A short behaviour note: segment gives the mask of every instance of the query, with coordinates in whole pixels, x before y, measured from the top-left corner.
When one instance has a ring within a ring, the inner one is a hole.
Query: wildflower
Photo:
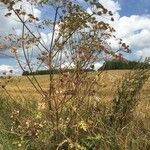
[[[38,136],[38,133],[35,133],[36,136]]]
[[[22,146],[20,142],[18,145],[18,147],[21,147]]]
[[[18,128],[20,129],[21,127],[19,124]]]
[[[40,119],[42,116],[41,112],[38,112],[36,116],[36,119]]]
[[[87,125],[84,121],[80,121],[79,126],[79,128],[85,130],[83,131],[87,131],[88,126]]]
[[[29,122],[27,120],[25,123],[27,127],[28,129],[29,127]]]

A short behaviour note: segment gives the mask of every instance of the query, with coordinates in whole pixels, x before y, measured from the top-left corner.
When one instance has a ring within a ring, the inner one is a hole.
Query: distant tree
[[[150,68],[150,65],[148,61],[147,62],[147,58],[144,62],[134,61],[124,61],[116,59],[111,60],[107,61],[103,64],[103,66],[99,69],[100,71],[102,67],[104,70],[113,70],[128,69],[136,69],[141,68],[141,66],[146,69]]]

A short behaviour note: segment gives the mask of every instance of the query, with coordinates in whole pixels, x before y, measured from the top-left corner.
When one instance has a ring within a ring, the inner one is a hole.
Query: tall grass
[[[126,73],[117,89],[115,98],[113,99],[113,103],[111,119],[110,118],[111,125],[115,126],[116,129],[120,129],[126,126],[131,121],[133,117],[133,113],[139,101],[139,98],[140,92],[143,86],[148,79],[149,77],[149,70],[135,70],[135,71],[127,73]]]
[[[77,98],[64,104],[59,115],[58,122],[54,126],[50,119],[49,109],[47,105],[43,108],[39,109],[37,101],[31,100],[22,102],[9,100],[8,98],[0,98],[0,143],[3,147],[4,150],[18,149],[39,150],[56,150],[66,149],[89,150],[129,150],[133,149],[138,150],[148,150],[150,147],[149,138],[150,134],[149,129],[144,126],[144,123],[150,120],[143,120],[137,117],[135,114],[137,108],[140,103],[143,103],[140,98],[142,88],[148,80],[149,76],[149,70],[142,69],[129,72],[125,74],[119,83],[116,93],[112,101],[110,106],[108,107],[97,97],[92,96],[92,92],[88,97],[90,99],[84,99],[84,101],[81,101],[80,97]],[[75,103],[75,99],[76,101],[80,101],[77,103]]]

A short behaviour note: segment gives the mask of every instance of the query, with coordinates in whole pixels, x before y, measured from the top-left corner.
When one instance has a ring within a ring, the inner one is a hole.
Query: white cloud
[[[131,46],[137,49],[140,48],[150,47],[150,41],[149,43],[150,39],[150,30],[144,29],[142,30],[138,33],[134,33],[128,36],[128,38],[126,40]]]
[[[1,21],[0,26],[0,35],[4,35],[10,33],[14,32],[13,31],[12,29],[14,28],[17,32],[17,33],[21,33],[21,31],[22,25],[17,17],[13,12],[11,16],[12,17],[5,17],[5,14],[9,12],[8,11],[6,7],[3,3],[0,2],[0,17]],[[31,13],[35,15],[33,16],[40,18],[41,16],[41,11],[34,6],[32,5],[31,7],[31,4],[25,0],[21,1],[23,2],[19,2],[15,4],[14,8],[16,9],[22,7],[22,9],[28,13]]]
[[[133,15],[129,17],[123,16],[124,17],[120,17],[116,22],[115,25],[116,31],[117,29],[117,34],[119,37],[123,37],[134,34],[140,30],[150,30],[150,17],[148,16],[143,16]]]
[[[120,16],[119,11],[120,10],[121,10],[119,3],[112,0],[100,0],[100,1],[107,9],[112,11],[114,14],[114,16],[115,22],[108,22],[116,29],[116,33],[115,33],[118,38],[122,38],[125,43],[129,44],[130,48],[138,59],[140,55],[141,56],[144,58],[150,56],[150,15],[132,15],[128,17],[126,16]],[[118,44],[114,39],[110,39],[109,42],[113,44],[111,44],[112,48],[118,48]]]
[[[99,0],[99,4],[100,2],[104,7],[105,8],[113,13],[113,16],[117,21],[120,17],[119,12],[121,9],[121,8],[118,2],[117,1],[109,0]],[[112,18],[108,15],[109,16],[103,15],[105,16],[99,16],[95,15],[95,16],[98,20],[102,20],[106,22],[110,23],[110,18]],[[92,14],[92,11],[90,7],[88,9],[87,7],[87,12],[90,14]]]
[[[117,37],[121,38],[128,44],[129,44],[131,50],[137,55],[135,55],[138,59],[140,54],[143,58],[150,56],[150,16],[145,16],[133,15],[128,17],[125,16],[121,17],[115,22],[114,27],[115,28],[117,32],[116,33]]]
[[[23,0],[15,4],[14,8],[17,9],[22,8],[22,10],[23,10],[29,14],[31,13],[32,14],[36,17],[39,17],[40,19],[41,15],[41,11],[38,9],[33,5],[32,6],[30,2],[26,0]]]
[[[103,4],[107,9],[112,11],[114,14],[115,22],[111,22],[112,26],[116,29],[116,33],[117,37],[121,38],[128,44],[129,44],[131,49],[137,58],[142,55],[143,57],[150,56],[150,16],[142,16],[138,15],[126,16],[120,16],[119,12],[121,8],[118,2],[113,0],[99,0],[99,2]],[[21,33],[21,25],[17,20],[17,19],[14,14],[13,17],[8,18],[4,17],[4,16],[7,11],[2,3],[0,3],[0,12],[1,10],[0,16],[1,20],[0,27],[0,34],[9,33],[12,31],[12,27],[16,28],[17,33]],[[42,13],[40,10],[33,6],[31,7],[29,3],[24,0],[23,3],[19,2],[16,7],[20,7],[21,4],[23,4],[23,8],[27,10],[28,12],[29,13],[33,11],[35,15],[36,16],[40,18]],[[43,33],[41,33],[41,35],[43,39],[46,44],[46,46],[50,44],[51,33],[47,34]],[[112,39],[109,41],[112,43],[112,47],[114,48],[118,48],[117,42]],[[90,12],[90,9],[87,10]]]
[[[0,2],[0,32],[0,36],[4,37],[5,36],[6,36],[10,33],[16,34],[17,32],[17,35],[21,35],[22,31],[22,25],[16,15],[12,12],[11,11],[12,15],[9,17],[10,16],[6,17],[5,18],[5,14],[9,13],[6,7],[3,3]],[[15,4],[14,8],[17,9],[21,7],[23,8],[21,9],[29,14],[31,13],[32,14],[36,17],[40,18],[41,16],[41,11],[33,5],[31,5],[29,1],[25,0],[22,1]],[[4,55],[1,55],[0,53],[0,57],[3,58],[2,64],[5,64],[5,60],[6,62],[8,61],[6,60],[10,58],[9,57],[7,58],[5,55],[11,55],[9,50],[12,45],[13,44],[8,41],[7,41],[0,39],[0,44],[4,45],[8,45],[5,48],[7,49],[0,49],[1,53],[4,53]],[[5,69],[3,70],[6,70],[10,69],[11,66],[9,66],[1,65],[0,68],[1,73],[4,67]],[[16,68],[12,68],[16,71],[15,74],[17,74],[19,73],[17,69]],[[22,56],[22,51],[19,51],[19,55]],[[7,63],[8,64],[12,65],[11,64],[11,63]],[[28,26],[30,27],[29,24]],[[31,29],[32,31],[32,28]]]
[[[16,68],[18,67],[8,66],[10,65],[6,65],[2,64],[4,65],[0,65],[0,75],[3,75],[3,73],[6,73],[6,75],[17,75],[21,74],[20,70],[18,69]],[[12,70],[12,73],[9,71]]]
[[[137,57],[138,58],[142,58],[140,57],[145,58],[149,56],[150,56],[150,47],[146,47],[148,48],[144,48],[140,50],[137,50],[135,53],[135,54]]]
[[[112,0],[99,0],[100,3],[107,9],[111,11],[113,12],[111,13],[119,13],[117,12],[121,9],[119,4],[116,0],[116,2]]]
[[[104,66],[103,65],[102,61],[101,63],[98,62],[94,64],[94,70],[97,71],[100,67]]]

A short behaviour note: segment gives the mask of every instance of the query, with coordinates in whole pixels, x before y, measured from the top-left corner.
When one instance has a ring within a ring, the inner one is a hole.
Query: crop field
[[[31,97],[38,96],[38,94],[29,80],[26,76],[19,76],[17,77],[13,77],[7,84],[7,79],[0,78],[0,81],[1,85],[6,85],[5,87],[6,91],[15,97],[16,96],[24,95],[28,97]],[[106,94],[107,96],[107,92],[109,93],[108,96],[112,96],[113,93],[110,94],[110,90],[111,92],[113,87],[114,89],[114,85],[117,81],[119,79],[128,71],[106,71],[102,73],[99,78],[99,82],[101,86],[100,89],[100,93],[101,91],[104,95]],[[49,80],[49,76],[47,75],[37,75],[36,77],[42,88],[46,90],[48,87]],[[90,75],[94,76],[98,73],[96,73],[92,72],[94,73],[89,73]],[[35,82],[32,76],[29,76],[31,80],[32,80],[34,84]],[[2,88],[1,90],[3,90],[5,92]],[[56,76],[58,76],[57,74]],[[6,81],[6,84],[5,83]]]
[[[36,90],[33,86],[29,80],[26,76],[21,76],[17,77],[13,77],[8,83],[6,83],[5,91],[2,87],[1,89],[1,93],[5,94],[3,95],[8,95],[12,97],[14,99],[20,99],[18,98],[29,100],[34,99],[38,100],[37,99],[41,102],[42,97],[41,96]],[[104,71],[99,77],[99,86],[98,90],[99,96],[101,99],[101,101],[107,105],[109,105],[109,103],[112,100],[116,90],[119,83],[117,82],[121,80],[124,74],[128,72],[128,70],[110,70],[108,71]],[[138,108],[138,111],[142,117],[150,117],[149,113],[148,113],[150,110],[149,103],[150,105],[150,80],[147,81],[149,82],[146,82],[141,92],[139,97],[140,101],[140,107],[136,107]],[[49,80],[49,76],[47,75],[37,75],[36,77],[41,86],[43,90],[47,90],[49,85],[48,86]],[[89,75],[94,76],[98,73],[93,72],[91,73],[89,73]],[[1,79],[1,84],[4,84],[4,81],[7,79]],[[34,81],[32,82],[35,83],[32,76],[28,76]],[[56,78],[59,75],[55,75]]]
[[[40,98],[40,96],[33,86],[29,80],[26,76],[20,76],[16,77],[13,77],[7,84],[7,79],[0,78],[0,82],[1,86],[5,84],[5,88],[9,94],[10,93],[12,96],[16,97],[24,95],[26,97]],[[118,82],[128,70],[111,70],[107,71],[104,71],[99,77],[99,86],[100,84],[99,91],[100,95],[103,96],[103,99],[109,99],[113,97],[113,93],[114,94],[117,87]],[[48,86],[49,80],[49,76],[47,75],[37,75],[36,77],[41,87],[45,90],[47,89],[49,85]],[[142,92],[143,96],[147,93],[149,93],[150,91],[150,90],[148,87],[149,83],[146,83],[144,87]],[[93,72],[91,73],[89,73],[89,75],[94,76],[98,73]],[[31,80],[32,80],[34,84],[35,82],[32,76],[29,76]],[[5,94],[5,89],[4,91],[1,87],[1,92],[2,90]],[[55,75],[56,77],[59,75]]]
[[[9,138],[8,133],[15,134],[8,131],[10,130],[9,125],[11,124],[16,133],[19,133],[17,137],[24,137],[23,141],[26,141],[26,137],[23,136],[30,132],[34,132],[32,125],[32,118],[34,123],[34,119],[41,122],[43,120],[39,116],[46,111],[45,103],[42,100],[42,95],[38,94],[29,80],[26,76],[19,76],[17,77],[13,77],[9,79],[2,77],[0,79],[1,88],[0,89],[0,96],[5,97],[8,102],[7,107],[5,107],[7,101],[0,99],[1,104],[0,125],[0,143],[5,147],[10,146],[10,148],[5,148],[10,150],[13,146],[15,150],[17,146],[23,146],[21,147],[27,146],[23,142],[14,136],[13,142]],[[118,107],[122,108],[122,106],[130,111],[130,104],[133,105],[133,113],[132,111],[133,115],[130,123],[123,127],[121,131],[116,131],[116,134],[114,140],[117,135],[118,140],[117,140],[119,144],[122,149],[127,146],[130,146],[129,141],[133,141],[131,148],[137,148],[141,142],[146,146],[142,150],[148,150],[148,145],[149,147],[148,141],[150,126],[150,78],[144,85],[141,91],[135,95],[139,95],[135,98],[139,100],[134,102],[136,102],[135,108],[133,103],[127,104],[127,108],[126,107],[126,102],[123,103]],[[99,109],[107,109],[104,111],[110,110],[111,106],[116,95],[116,90],[117,92],[118,87],[121,83],[118,81],[122,81],[124,75],[130,71],[126,70],[111,70],[109,71],[103,71],[98,77],[98,87],[96,87],[98,95],[99,100],[98,105]],[[95,123],[99,123],[100,128],[103,127],[103,123],[99,122],[101,117],[107,118],[109,116],[109,112],[106,112],[99,115],[99,111],[92,110],[90,115],[86,112],[91,109],[87,110],[82,108],[77,112],[82,116],[84,110],[87,115],[90,123],[86,124],[83,119],[76,122],[80,124],[79,128],[83,130],[80,135],[85,136],[88,128],[88,124],[90,124],[91,117],[92,115],[100,117]],[[53,130],[52,126],[48,126],[48,131],[44,128],[41,132],[41,137],[35,138],[33,134],[28,140],[32,146],[32,139],[36,139],[35,146],[40,146],[39,143],[43,138],[48,139],[50,135],[46,133]],[[47,91],[49,84],[49,75],[39,75],[35,76],[40,84],[43,90]],[[17,127],[11,123],[10,116],[13,116],[11,110],[15,111],[15,115],[17,115],[16,112],[21,112],[25,111],[24,116],[16,116],[21,121],[19,127],[17,121]],[[65,133],[67,129],[65,127],[69,122],[59,122],[59,128]],[[96,77],[97,72],[89,72],[88,76]],[[59,114],[62,121],[62,117],[70,117],[70,114],[66,113],[67,114]],[[105,132],[112,134],[110,129],[104,127]],[[127,135],[125,135],[125,143],[124,140],[124,136],[121,134],[126,134],[126,130],[125,132],[124,129],[128,129]],[[25,113],[34,111],[34,112],[31,116]],[[32,100],[35,100],[37,105],[32,105]],[[33,83],[35,83],[32,76],[29,76]],[[54,75],[54,78],[58,78],[60,75]],[[11,103],[11,99],[18,103]],[[43,118],[45,123],[46,119],[48,123],[49,119]],[[109,135],[107,135],[105,140],[110,140],[108,139]],[[136,141],[137,145],[134,145],[134,140]],[[70,127],[74,130],[74,125]],[[96,105],[91,103],[92,107]],[[4,124],[8,124],[7,128]],[[97,127],[95,132],[97,135]],[[133,139],[136,134],[136,138],[133,140]],[[31,128],[27,127],[25,126],[31,126]],[[70,106],[69,102],[67,107]],[[38,125],[43,126],[41,123]],[[124,114],[122,117],[126,117]],[[96,124],[93,125],[95,128]],[[114,145],[113,142],[110,144]],[[130,95],[128,97],[130,100]],[[111,128],[114,130],[114,127]],[[36,130],[39,132],[39,129]],[[71,133],[74,134],[74,131]],[[126,96],[124,99],[126,100]],[[105,124],[107,125],[107,121]],[[103,136],[105,137],[105,133]],[[6,141],[10,141],[7,143]],[[45,133],[45,135],[42,134]]]

